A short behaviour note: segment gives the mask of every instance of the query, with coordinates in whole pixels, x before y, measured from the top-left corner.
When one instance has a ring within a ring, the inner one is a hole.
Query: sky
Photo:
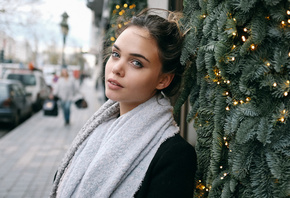
[[[51,31],[54,32],[55,35],[60,34],[60,38],[62,38],[61,35],[60,23],[62,19],[61,15],[65,12],[69,15],[68,22],[69,28],[69,32],[67,38],[67,44],[79,45],[81,47],[88,47],[90,40],[90,33],[92,17],[92,13],[90,9],[86,5],[86,0],[42,0],[43,3],[37,6],[42,15],[42,18],[44,18],[44,21],[49,21],[48,23],[50,27],[46,27]]]

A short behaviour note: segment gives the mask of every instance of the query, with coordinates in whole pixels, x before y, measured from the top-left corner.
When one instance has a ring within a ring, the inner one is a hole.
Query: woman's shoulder
[[[181,158],[187,161],[192,161],[190,162],[196,163],[196,155],[195,148],[190,144],[182,137],[181,138],[180,134],[176,134],[175,136],[169,138],[164,142],[162,143],[154,156],[155,160],[162,161],[172,160],[181,159]]]

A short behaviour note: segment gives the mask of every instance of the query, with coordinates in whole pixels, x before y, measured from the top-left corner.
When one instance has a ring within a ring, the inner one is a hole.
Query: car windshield
[[[8,80],[9,79],[19,80],[24,86],[31,86],[36,85],[36,80],[34,75],[32,74],[24,74],[26,75],[18,74],[9,74],[8,76]]]
[[[0,93],[0,98],[7,98],[8,96],[8,89],[7,85],[4,84],[0,84],[0,91],[1,95]]]

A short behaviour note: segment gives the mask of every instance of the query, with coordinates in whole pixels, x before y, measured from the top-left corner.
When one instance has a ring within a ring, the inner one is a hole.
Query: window
[[[26,75],[18,74],[9,74],[7,78],[10,79],[18,80],[25,86],[32,86],[36,85],[36,79],[34,75],[32,74],[24,74]]]

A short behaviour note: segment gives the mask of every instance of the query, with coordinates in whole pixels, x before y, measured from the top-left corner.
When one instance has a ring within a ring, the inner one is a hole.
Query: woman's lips
[[[108,87],[111,89],[115,90],[123,88],[123,86],[116,80],[112,79],[108,79]]]

